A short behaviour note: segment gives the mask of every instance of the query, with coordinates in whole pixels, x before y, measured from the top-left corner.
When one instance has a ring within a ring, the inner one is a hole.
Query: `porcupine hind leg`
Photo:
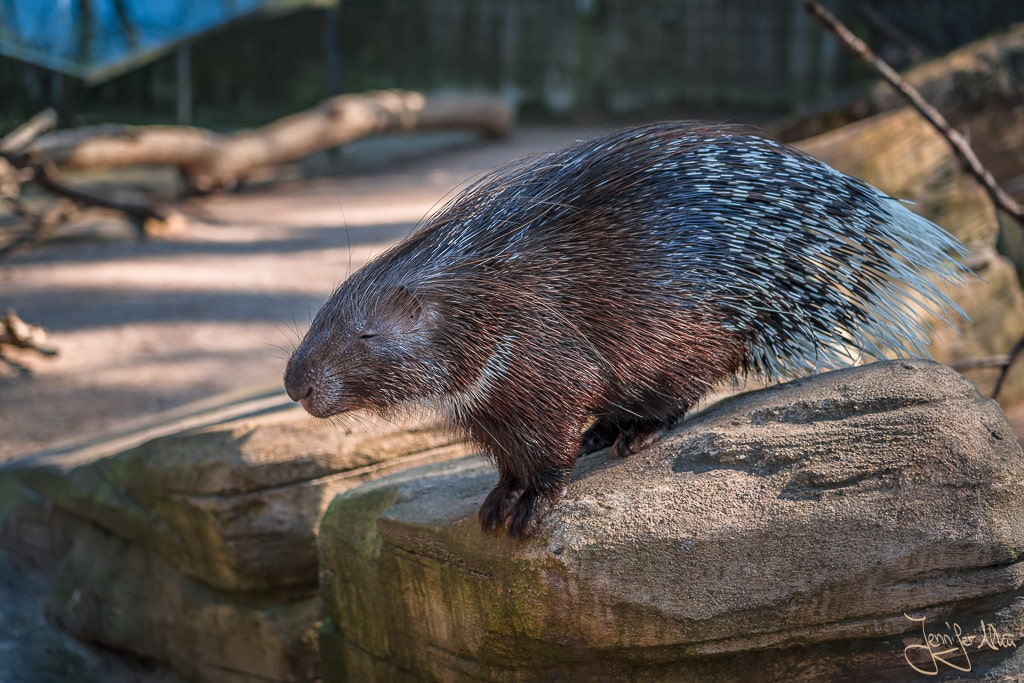
[[[605,417],[599,417],[582,433],[579,451],[579,455],[587,455],[612,445],[617,439],[621,431],[620,424],[611,418]]]
[[[581,438],[580,454],[585,455],[612,445],[612,453],[617,457],[626,457],[638,452],[655,441],[676,425],[682,419],[682,413],[668,418],[645,420],[632,419],[624,420],[616,420],[612,418],[600,418],[584,432]]]
[[[646,369],[649,374],[640,376],[635,385],[648,391],[627,401],[605,398],[604,411],[582,435],[580,445],[580,454],[586,454],[611,445],[614,456],[624,457],[634,454],[651,444],[680,423],[688,411],[712,386],[733,375],[745,365],[746,341],[735,333],[704,325],[702,337],[716,342],[705,341],[700,347],[702,353],[674,357],[669,353],[662,358],[662,363]],[[682,318],[674,324],[673,329],[684,329],[702,323]],[[684,351],[692,346],[684,344],[679,347]]]
[[[624,425],[612,447],[612,453],[617,457],[623,458],[634,454],[656,441],[676,425],[682,416],[668,418],[644,422],[635,422]]]

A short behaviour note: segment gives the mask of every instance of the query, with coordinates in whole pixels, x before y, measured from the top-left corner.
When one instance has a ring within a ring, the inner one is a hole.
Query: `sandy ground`
[[[287,356],[326,296],[349,272],[407,232],[458,185],[505,160],[560,146],[593,131],[577,128],[522,128],[507,140],[484,142],[459,134],[399,136],[355,143],[343,152],[340,175],[276,183],[240,193],[192,200],[178,207],[189,217],[188,226],[168,237],[142,242],[131,240],[54,244],[0,260],[0,311],[12,307],[28,322],[46,327],[61,354],[51,360],[26,353],[10,354],[33,370],[32,375],[0,374],[0,462],[104,436],[221,392],[259,390],[279,384]]]

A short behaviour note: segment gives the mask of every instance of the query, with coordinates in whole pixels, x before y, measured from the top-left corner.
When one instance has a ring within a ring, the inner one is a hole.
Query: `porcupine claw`
[[[514,538],[522,538],[532,535],[540,521],[562,498],[562,491],[552,492],[543,492],[532,490],[527,490],[522,492],[513,505],[507,524],[508,535]]]
[[[515,488],[514,482],[500,482],[486,497],[478,513],[479,522],[483,530],[490,531],[503,526],[509,516],[514,505],[520,497],[522,490]]]
[[[624,458],[636,453],[657,440],[665,433],[666,428],[660,424],[658,426],[642,430],[637,428],[621,431],[612,448],[613,455],[620,458]]]
[[[518,488],[515,482],[502,480],[487,496],[478,513],[479,523],[486,532],[505,527],[509,536],[517,539],[532,535],[541,519],[562,499],[570,472],[568,471],[548,488],[541,489],[531,488]]]

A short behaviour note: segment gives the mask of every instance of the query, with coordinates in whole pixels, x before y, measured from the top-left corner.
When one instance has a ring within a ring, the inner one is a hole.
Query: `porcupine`
[[[485,448],[497,465],[500,478],[478,512],[484,530],[505,526],[510,536],[526,536],[563,494],[578,456],[612,444],[615,455],[632,454],[673,426],[711,387],[741,372],[782,379],[850,364],[857,357],[920,356],[929,342],[929,327],[914,313],[914,304],[943,317],[962,313],[939,286],[962,280],[964,247],[941,228],[907,209],[902,202],[801,152],[738,127],[666,122],[622,130],[507,164],[477,180],[401,242],[350,276],[327,300],[286,367],[287,393],[314,416],[327,417],[357,408],[387,415],[408,404],[427,405]]]

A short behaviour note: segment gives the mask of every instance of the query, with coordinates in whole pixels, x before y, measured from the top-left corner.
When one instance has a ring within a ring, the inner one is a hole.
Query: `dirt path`
[[[351,169],[341,176],[278,184],[264,189],[193,201],[182,207],[191,220],[184,230],[160,241],[57,244],[0,261],[0,311],[14,306],[24,320],[47,327],[61,355],[52,360],[21,353],[16,357],[34,370],[31,376],[0,375],[0,462],[103,435],[159,416],[184,404],[225,392],[279,385],[285,359],[319,305],[350,268],[357,268],[385,245],[403,236],[457,185],[507,159],[553,148],[591,132],[567,128],[526,128],[504,141],[483,143],[456,136],[404,137],[370,140],[347,147],[342,163]]]

